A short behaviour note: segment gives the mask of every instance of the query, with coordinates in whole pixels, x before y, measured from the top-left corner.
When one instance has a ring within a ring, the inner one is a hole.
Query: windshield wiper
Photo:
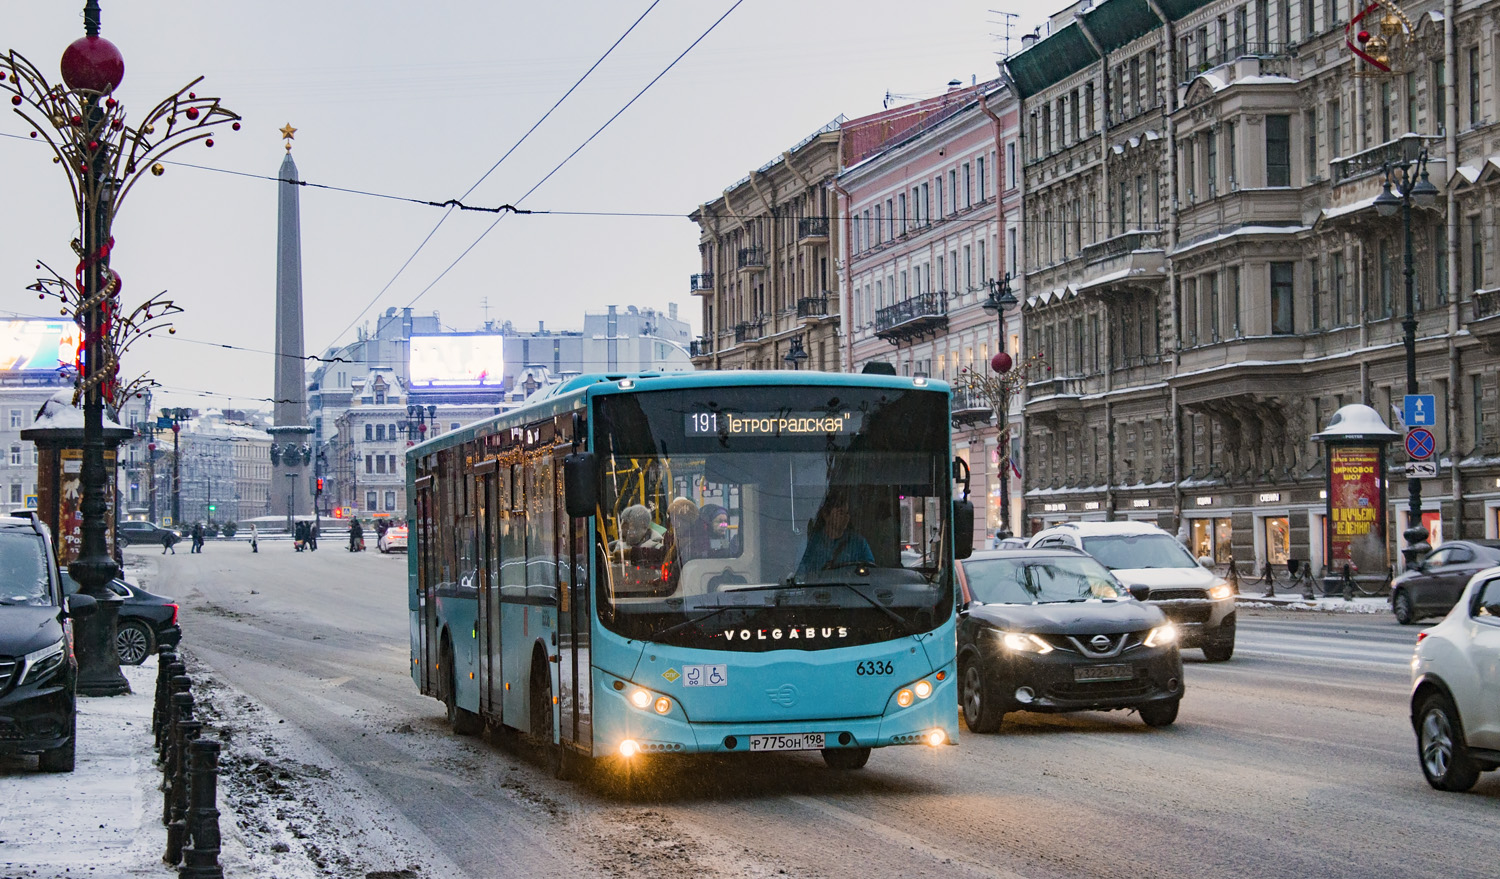
[[[700,623],[729,609],[742,608],[747,608],[747,605],[737,604],[720,604],[701,616],[691,619],[687,619],[651,634],[647,640],[656,641],[660,638],[689,626]],[[741,593],[757,591],[766,591],[783,588],[778,584],[750,586],[727,591],[734,593]]]
[[[911,635],[919,634],[913,623],[890,608],[880,603],[857,588],[852,583],[841,581],[834,581],[827,583],[820,583],[816,585],[836,585],[845,587],[871,605],[885,614],[904,629]]]

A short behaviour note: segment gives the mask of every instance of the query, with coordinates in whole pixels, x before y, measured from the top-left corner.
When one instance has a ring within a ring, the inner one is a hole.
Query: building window
[[[385,511],[394,511],[396,508],[396,491],[387,491],[384,493]]]
[[[22,447],[18,444],[10,446],[10,464],[14,466],[18,466],[22,464]]]
[[[1436,292],[1435,305],[1445,305],[1448,301],[1448,273],[1447,248],[1448,242],[1446,226],[1445,222],[1439,221],[1433,228],[1433,285]]]
[[[1334,99],[1327,102],[1325,115],[1326,131],[1326,139],[1329,146],[1330,157],[1337,156],[1341,148],[1341,107],[1339,99]]]
[[[377,441],[384,441],[386,438],[386,428],[384,424],[377,424],[375,427],[375,435],[374,439]]]
[[[985,158],[982,156],[976,159],[976,168],[978,192],[978,198],[982,203],[986,197],[986,183]]]
[[[1311,291],[1310,302],[1310,329],[1317,330],[1322,327],[1322,296],[1320,272],[1321,264],[1318,257],[1312,257],[1309,261],[1309,271]]]
[[[22,426],[22,410],[18,409],[11,409],[9,412],[9,425],[11,429],[20,429]]]
[[[384,474],[387,470],[386,466],[387,460],[387,456],[383,455],[377,455],[375,458],[376,474]]]
[[[1393,287],[1393,267],[1390,260],[1389,248],[1386,241],[1382,240],[1378,243],[1379,281],[1379,311],[1378,316],[1382,318],[1390,317],[1392,313]]]
[[[1289,119],[1289,115],[1267,115],[1266,120],[1266,186],[1289,186],[1291,177]]]
[[[1207,132],[1206,141],[1206,160],[1207,190],[1210,197],[1217,195],[1218,177],[1218,134],[1216,130],[1211,129]]]
[[[399,473],[398,464],[398,456],[393,454],[389,456],[389,472],[394,473]]]
[[[1432,133],[1440,136],[1446,134],[1446,94],[1447,88],[1445,62],[1440,59],[1432,62],[1429,84],[1429,104],[1431,110]]]
[[[1406,131],[1415,133],[1418,129],[1417,90],[1416,84],[1417,78],[1415,71],[1408,71],[1404,77],[1404,96],[1406,104]]]
[[[1483,379],[1481,374],[1476,374],[1471,377],[1471,397],[1472,427],[1474,446],[1477,449],[1484,444],[1486,439],[1485,432]]]
[[[366,474],[372,474],[374,465],[373,461],[375,456],[367,454],[365,457],[365,470]]]
[[[364,425],[365,439],[367,441],[373,441],[374,437],[373,431],[374,427],[372,423],[367,423]]]
[[[1271,289],[1270,288],[1271,301],[1272,333],[1278,335],[1291,334],[1295,332],[1293,286],[1293,272],[1294,264],[1289,262],[1270,263]]]
[[[1476,214],[1469,217],[1471,253],[1471,285],[1474,290],[1483,289],[1483,228],[1480,214]]]
[[[1393,107],[1394,101],[1393,90],[1389,81],[1380,82],[1379,99],[1380,103],[1379,114],[1381,141],[1389,141],[1393,139]]]
[[[1221,323],[1219,277],[1216,272],[1207,275],[1208,299],[1207,306],[1209,314],[1209,341],[1214,342],[1221,341]]]
[[[13,504],[18,504],[22,502],[22,486],[18,483],[13,483],[10,487],[10,502]]]
[[[1332,318],[1334,326],[1345,326],[1345,289],[1344,254],[1340,251],[1333,251],[1331,255],[1331,282]]]
[[[1011,141],[1006,144],[1006,155],[1008,183],[1008,188],[1014,189],[1017,185],[1017,166],[1016,145],[1014,141]]]
[[[1309,182],[1317,179],[1319,165],[1318,158],[1316,112],[1313,108],[1304,112],[1305,155],[1306,175]]]
[[[377,510],[377,491],[367,491],[366,496],[366,510],[373,512]]]
[[[1469,91],[1468,95],[1469,119],[1470,126],[1476,126],[1480,120],[1480,72],[1479,49],[1476,45],[1468,50]]]

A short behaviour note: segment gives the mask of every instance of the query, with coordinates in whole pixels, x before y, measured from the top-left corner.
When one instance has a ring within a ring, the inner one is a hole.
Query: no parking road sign
[[[1432,457],[1435,449],[1435,439],[1433,433],[1426,428],[1416,427],[1409,430],[1406,435],[1405,446],[1407,453],[1413,460],[1424,461]]]

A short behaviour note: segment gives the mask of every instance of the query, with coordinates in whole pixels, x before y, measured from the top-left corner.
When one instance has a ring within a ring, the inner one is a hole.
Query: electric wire
[[[582,84],[615,50],[658,4],[661,0],[654,0],[651,4],[584,73],[479,179],[459,199],[465,198],[471,194],[570,96],[579,88]],[[353,318],[348,325],[334,335],[325,349],[330,348],[362,318],[396,282],[436,234],[453,212],[450,205],[443,215],[391,278]]]

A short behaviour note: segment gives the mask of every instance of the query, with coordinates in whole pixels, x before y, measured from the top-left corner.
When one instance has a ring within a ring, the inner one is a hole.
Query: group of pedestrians
[[[294,544],[296,552],[301,552],[305,549],[309,551],[317,551],[318,528],[316,524],[304,521],[295,522],[294,531]]]
[[[202,522],[194,524],[189,533],[191,541],[190,553],[201,553],[206,539],[206,530]],[[169,532],[162,537],[163,554],[175,554],[175,545],[180,539],[175,532]]]

